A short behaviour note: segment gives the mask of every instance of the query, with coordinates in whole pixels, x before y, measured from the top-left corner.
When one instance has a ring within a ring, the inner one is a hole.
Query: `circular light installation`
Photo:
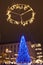
[[[11,7],[8,8],[6,15],[9,17],[7,17],[7,20],[9,23],[11,23],[11,24],[17,24],[18,26],[19,24],[23,25],[23,26],[28,25],[28,23],[32,23],[34,20],[35,19],[35,13],[34,10],[29,5],[26,5],[26,4],[14,4],[14,5],[12,5]],[[28,18],[29,16],[26,15],[29,15],[29,12],[31,12],[31,17],[30,18]],[[26,20],[23,20],[23,17],[25,17],[24,19],[27,18]],[[17,19],[17,18],[19,18]],[[26,17],[25,17],[26,16]],[[19,19],[19,20],[18,20]]]

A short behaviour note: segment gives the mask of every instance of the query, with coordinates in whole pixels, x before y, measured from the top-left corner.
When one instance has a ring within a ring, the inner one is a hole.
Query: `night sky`
[[[20,40],[20,38],[23,34],[26,38],[26,41],[39,42],[43,43],[43,0],[0,0],[0,43],[13,42],[19,42]],[[6,18],[7,20],[7,18],[6,14],[8,6],[10,6],[15,3],[28,4],[32,7],[35,12],[36,13],[34,22],[31,24],[29,24],[24,27],[21,25],[17,25],[13,24],[13,25],[7,22]]]

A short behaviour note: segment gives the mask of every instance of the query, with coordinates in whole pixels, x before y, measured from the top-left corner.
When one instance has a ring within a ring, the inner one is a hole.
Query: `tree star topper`
[[[9,6],[6,14],[8,17],[7,16],[7,21],[12,24],[16,24],[19,25],[20,24],[24,26],[28,24],[28,23],[32,23],[34,21],[35,17],[35,13],[33,9],[28,5],[24,4],[16,4],[12,5],[10,8]],[[29,16],[29,12],[31,12],[31,16],[32,17],[28,18]],[[26,16],[26,17],[25,18],[25,16]],[[27,20],[24,20],[25,19]]]

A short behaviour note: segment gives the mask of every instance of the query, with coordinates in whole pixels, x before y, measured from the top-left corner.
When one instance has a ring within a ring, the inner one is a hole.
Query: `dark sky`
[[[6,42],[19,42],[20,40],[21,35],[25,35],[27,41],[32,40],[30,41],[41,42],[42,44],[43,40],[43,0],[0,0],[0,41],[1,43]],[[13,25],[7,22],[6,20],[7,18],[6,13],[8,6],[11,6],[13,4],[16,3],[28,4],[33,8],[36,13],[34,22],[33,23],[28,25],[24,27],[21,25],[14,25],[13,23]]]

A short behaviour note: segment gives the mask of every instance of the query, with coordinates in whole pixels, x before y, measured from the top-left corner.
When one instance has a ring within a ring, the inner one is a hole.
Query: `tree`
[[[17,63],[30,63],[31,61],[31,60],[28,49],[26,43],[24,35],[23,37],[22,35],[19,47],[18,56],[16,60]]]

